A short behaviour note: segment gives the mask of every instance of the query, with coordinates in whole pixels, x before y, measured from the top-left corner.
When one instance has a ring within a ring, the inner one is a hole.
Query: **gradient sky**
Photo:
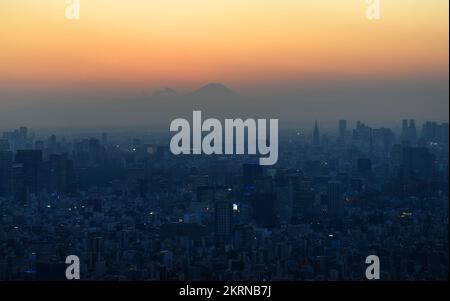
[[[19,101],[24,90],[37,94],[57,90],[83,89],[96,92],[111,89],[130,91],[154,90],[166,86],[188,91],[210,82],[223,82],[237,90],[284,87],[294,87],[300,83],[340,80],[412,80],[448,77],[448,0],[382,0],[381,20],[371,22],[365,18],[365,0],[359,0],[143,0],[81,0],[81,19],[75,22],[65,19],[65,0],[0,0],[0,88],[8,97],[0,98],[0,107],[15,99]]]
[[[237,85],[244,85],[249,82],[286,80],[299,78],[337,75],[354,76],[412,76],[425,73],[444,73],[448,71],[448,0],[388,0],[382,1],[382,20],[370,23],[364,16],[365,5],[363,0],[318,0],[312,1],[282,0],[81,0],[81,20],[69,21],[64,18],[65,0],[2,0],[0,6],[0,23],[1,48],[0,80],[18,84],[52,85],[56,82],[66,85],[85,81],[95,85],[121,82],[125,85],[194,85],[217,79]]]

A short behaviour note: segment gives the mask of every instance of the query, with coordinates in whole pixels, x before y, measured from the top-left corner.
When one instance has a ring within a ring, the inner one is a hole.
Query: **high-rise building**
[[[292,200],[292,213],[294,217],[300,217],[310,213],[314,203],[315,197],[315,192],[314,192],[312,179],[304,178],[299,176],[295,177],[291,177],[289,180],[289,190],[290,196]]]
[[[435,143],[448,144],[449,138],[449,124],[447,123],[438,124],[437,122],[427,122],[423,124],[422,129],[421,137],[425,143]]]
[[[402,123],[402,131],[401,138],[403,143],[410,144],[415,144],[417,141],[417,131],[414,118],[409,120],[403,120]]]
[[[26,203],[28,199],[28,190],[26,184],[24,168],[24,164],[20,163],[14,163],[13,162],[11,174],[12,172],[12,191],[13,197],[16,202]]]
[[[331,216],[339,217],[342,215],[343,211],[343,198],[342,183],[339,181],[330,181],[327,186],[328,206],[328,211]]]
[[[25,141],[27,139],[28,135],[28,128],[24,126],[23,126],[19,128],[19,135],[20,139],[24,140]]]
[[[0,139],[0,151],[9,151],[10,149],[10,145],[8,140],[6,139]]]
[[[313,135],[313,145],[317,146],[320,145],[320,135],[317,121],[315,121],[315,123]]]
[[[339,120],[339,143],[344,144],[346,143],[347,129],[347,120]]]
[[[108,143],[108,134],[105,132],[103,132],[101,136],[102,141],[102,145],[103,147],[107,147]]]
[[[407,147],[403,149],[402,164],[407,178],[413,178],[426,180],[430,180],[432,176],[433,171],[433,167],[434,157],[427,148],[419,147]]]
[[[40,140],[36,140],[38,141],[35,141],[35,145],[34,148],[35,150],[39,150],[44,151],[45,145],[44,146],[44,141]]]
[[[233,209],[232,205],[229,201],[225,200],[215,201],[215,235],[216,243],[221,244],[225,244],[230,237],[232,229],[232,215]]]
[[[13,156],[12,152],[8,151],[0,151],[0,197],[7,197],[11,195],[12,191],[12,160]]]
[[[414,118],[409,121],[409,126],[408,131],[409,137],[408,137],[410,142],[412,143],[416,143],[417,141],[417,131]]]
[[[405,142],[409,140],[409,131],[408,120],[404,119],[403,121],[402,119],[402,131],[401,136],[402,142]]]
[[[248,225],[239,225],[238,227],[237,225],[234,235],[234,245],[236,249],[241,250],[251,250],[251,249],[255,242],[254,238],[255,236],[253,227]]]
[[[42,151],[38,150],[20,150],[16,153],[15,162],[23,164],[23,170],[24,174],[25,186],[28,192],[37,195],[40,191],[42,187],[42,179],[41,175],[42,169],[42,162],[43,158]]]
[[[73,190],[73,165],[72,161],[67,159],[65,155],[56,155],[54,154],[49,156],[48,162],[45,163],[46,179],[46,185],[48,192],[53,193],[62,194],[67,193]]]

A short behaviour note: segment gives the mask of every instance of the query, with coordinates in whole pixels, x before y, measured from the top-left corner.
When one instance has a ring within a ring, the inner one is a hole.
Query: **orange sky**
[[[167,86],[188,89],[212,81],[221,81],[236,87],[259,84],[338,77],[400,77],[448,74],[448,0],[381,0],[382,10],[381,20],[371,22],[365,18],[365,0],[315,0],[311,1],[293,0],[81,0],[81,19],[75,22],[65,19],[65,0],[0,0],[0,85],[47,88],[76,86],[151,87],[156,88]]]

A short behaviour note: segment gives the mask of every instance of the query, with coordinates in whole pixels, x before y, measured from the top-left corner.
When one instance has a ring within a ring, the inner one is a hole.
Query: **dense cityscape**
[[[365,280],[365,258],[373,253],[381,259],[381,280],[448,280],[448,190],[448,123],[426,122],[417,126],[414,120],[399,121],[400,131],[340,120],[332,130],[322,131],[319,121],[306,130],[282,129],[280,133],[279,160],[275,166],[259,166],[256,156],[175,156],[169,151],[167,134],[147,132],[130,135],[103,132],[83,138],[40,133],[24,126],[0,133],[0,280],[65,280],[65,257],[76,254],[81,259],[81,280],[361,280]]]

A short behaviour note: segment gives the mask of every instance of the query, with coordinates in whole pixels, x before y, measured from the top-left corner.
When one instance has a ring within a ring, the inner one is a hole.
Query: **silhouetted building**
[[[343,198],[342,183],[339,181],[330,181],[327,186],[328,206],[328,210],[330,215],[333,216],[338,217],[342,215],[343,211]]]
[[[16,202],[26,203],[28,201],[28,197],[29,189],[26,183],[25,169],[23,163],[13,163],[12,168],[12,189],[13,197]]]
[[[8,151],[0,151],[0,197],[8,197],[11,195],[12,191],[12,160],[13,156],[12,152]]]
[[[438,124],[437,122],[426,122],[424,125],[423,123],[421,137],[426,143],[439,143],[444,145],[449,143],[449,124],[447,123]]]
[[[10,145],[8,140],[6,139],[0,139],[0,151],[10,151]]]
[[[320,135],[317,121],[315,121],[315,123],[313,135],[313,145],[317,146],[320,145]]]
[[[74,190],[74,176],[73,165],[72,161],[67,159],[65,155],[58,155],[54,154],[49,156],[48,162],[45,163],[46,169],[47,181],[46,185],[48,192],[53,193],[59,194],[63,194],[68,193]]]
[[[292,213],[294,217],[298,217],[305,216],[311,212],[315,198],[313,183],[311,179],[304,178],[300,177],[291,177],[289,184],[290,194],[292,201]]]
[[[37,196],[40,191],[42,186],[41,180],[42,166],[43,155],[42,157],[42,151],[38,150],[20,150],[16,152],[15,162],[23,164],[23,169],[25,180],[25,186],[28,192],[29,193],[33,193]]]
[[[339,120],[339,137],[338,139],[340,143],[345,145],[346,144],[347,132],[347,120]]]
[[[217,244],[225,244],[230,237],[232,229],[232,209],[233,211],[232,204],[228,201],[222,200],[215,202],[215,218],[214,222],[215,226],[215,239]]]
[[[403,149],[403,167],[405,170],[407,178],[413,178],[426,180],[426,179],[430,180],[432,176],[433,170],[433,166],[434,156],[430,153],[428,149],[420,147],[407,147]]]

